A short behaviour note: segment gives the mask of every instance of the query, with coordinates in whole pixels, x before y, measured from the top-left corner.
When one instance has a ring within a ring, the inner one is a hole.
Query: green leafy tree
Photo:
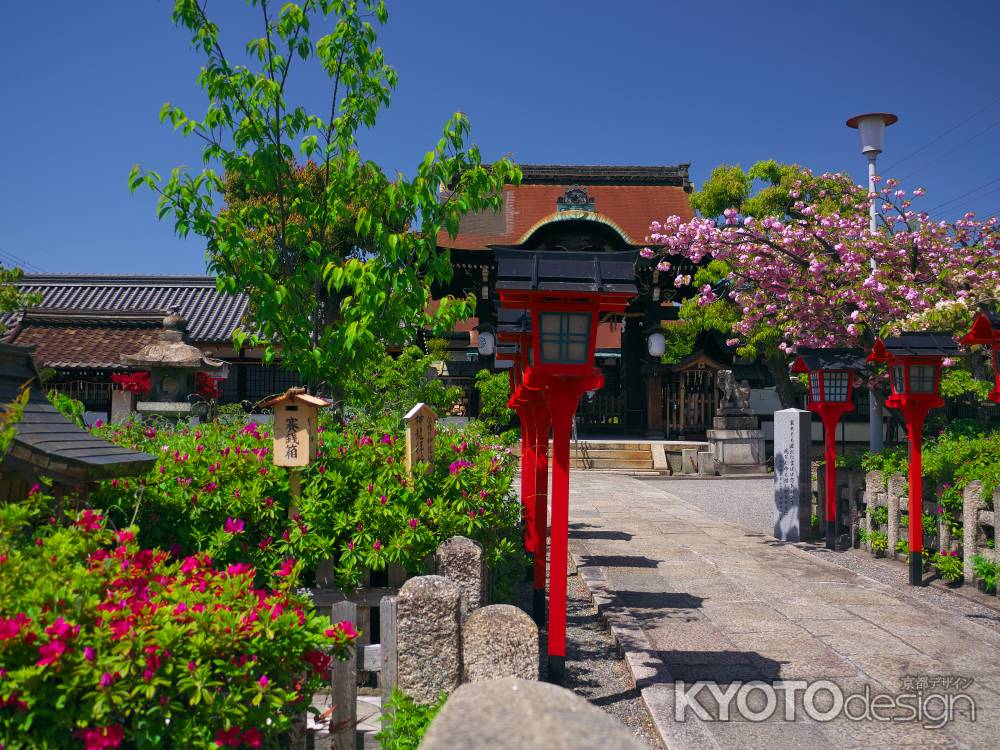
[[[426,403],[439,415],[444,415],[461,398],[461,388],[446,385],[437,375],[435,364],[445,358],[445,342],[440,339],[428,340],[426,352],[415,346],[408,346],[395,356],[384,350],[370,359],[364,368],[344,383],[345,406],[348,412],[369,422],[376,422],[386,419],[397,426],[402,416],[417,403]]]
[[[16,267],[8,268],[0,265],[0,313],[16,312],[28,307],[39,304],[42,297],[36,293],[25,293],[18,287],[18,283],[22,281],[24,275],[22,269]],[[4,331],[5,327],[0,321],[0,332]]]
[[[509,377],[506,371],[492,373],[487,370],[480,370],[476,375],[475,386],[480,395],[479,421],[492,433],[498,435],[509,429],[515,412],[507,406],[510,395],[510,384]]]
[[[134,166],[129,180],[132,191],[144,184],[159,194],[159,217],[172,217],[177,234],[205,237],[209,269],[217,274],[221,291],[249,293],[252,313],[234,336],[236,346],[262,346],[266,362],[278,355],[312,384],[327,384],[336,392],[388,343],[406,343],[418,327],[444,331],[472,312],[472,300],[445,299],[431,307],[431,286],[447,282],[452,270],[447,252],[435,244],[441,228],[455,236],[462,213],[498,207],[504,183],[519,183],[520,171],[507,159],[484,165],[478,148],[466,145],[470,122],[457,113],[445,125],[442,138],[419,162],[412,178],[398,173],[392,180],[358,151],[358,134],[374,126],[398,81],[377,43],[376,27],[387,22],[386,4],[376,0],[308,0],[276,7],[266,0],[252,0],[247,4],[261,16],[263,35],[248,42],[238,58],[224,52],[219,27],[208,17],[205,0],[174,0],[173,20],[190,33],[193,45],[206,59],[197,80],[208,101],[199,118],[167,103],[160,116],[183,134],[201,139],[204,167],[196,175],[178,166],[167,178]],[[317,64],[329,80],[330,110],[319,117],[289,99],[291,70]],[[331,31],[314,38],[312,30],[323,25]]]

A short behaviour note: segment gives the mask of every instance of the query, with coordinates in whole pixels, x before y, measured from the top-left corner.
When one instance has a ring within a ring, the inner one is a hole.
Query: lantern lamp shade
[[[590,357],[589,346],[592,313],[588,311],[576,312],[542,311],[538,313],[541,362],[545,364],[589,364]]]
[[[889,338],[884,341],[877,341],[868,359],[875,362],[886,362],[889,368],[893,399],[920,398],[938,399],[941,366],[943,358],[960,355],[960,350],[954,340],[948,332],[906,332],[898,336]]]
[[[974,345],[989,346],[991,350],[991,357],[994,374],[994,387],[987,398],[996,403],[1000,403],[1000,312],[983,307],[974,320],[970,331],[959,342],[965,345]]]
[[[810,381],[810,399],[815,402],[845,402],[849,400],[852,389],[852,372],[845,370],[818,370],[809,373]]]
[[[853,372],[863,369],[865,362],[862,349],[853,348],[830,348],[824,349],[800,348],[792,369],[795,373],[809,373],[809,398],[812,403],[845,402],[850,401],[853,389]]]
[[[657,331],[650,334],[647,339],[647,350],[650,356],[655,358],[662,357],[665,352],[665,338],[663,334]]]

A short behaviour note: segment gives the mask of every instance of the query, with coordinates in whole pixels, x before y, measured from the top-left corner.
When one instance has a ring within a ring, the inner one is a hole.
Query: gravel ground
[[[660,480],[649,480],[649,482],[717,517],[769,536],[773,533],[773,483],[771,479]],[[885,559],[877,560],[864,550],[850,550],[833,553],[821,545],[801,544],[800,548],[859,574],[888,585],[904,596],[923,605],[958,613],[983,626],[1000,632],[1000,602],[994,608],[976,600],[976,593],[970,590],[968,595],[937,586],[910,587],[908,583],[908,568],[903,563]]]
[[[567,640],[566,675],[562,686],[568,688],[619,720],[644,744],[657,750],[664,749],[640,694],[634,687],[623,658],[619,655],[617,645],[606,624],[601,621],[580,577],[573,572],[568,578],[567,595]],[[518,587],[516,603],[530,613],[530,583]],[[543,629],[540,646],[542,663],[541,674],[545,675],[546,634]],[[571,559],[567,570],[576,570]]]
[[[678,497],[717,517],[753,531],[771,535],[774,527],[773,514],[773,478],[751,479],[685,479],[661,478],[645,480],[650,484]]]

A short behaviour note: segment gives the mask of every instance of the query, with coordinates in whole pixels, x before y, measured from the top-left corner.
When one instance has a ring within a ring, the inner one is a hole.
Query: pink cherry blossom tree
[[[825,174],[817,179],[828,188],[802,195],[803,181],[794,182],[788,196],[795,200],[786,215],[742,216],[736,208],[727,208],[718,221],[700,217],[684,223],[677,215],[652,224],[650,240],[659,247],[643,254],[680,255],[697,263],[708,257],[723,261],[730,268],[726,296],[740,311],[731,346],[764,327],[779,336],[778,349],[790,354],[799,346],[870,346],[876,337],[945,320],[957,330],[967,326],[977,305],[1000,298],[1000,235],[996,217],[981,222],[970,212],[954,224],[935,220],[912,205],[925,191],[918,189],[906,194],[891,178],[873,195],[842,174]],[[867,205],[874,200],[882,221],[879,232],[870,233]],[[700,288],[700,302],[705,305],[717,301],[718,288],[707,284]],[[691,283],[687,277],[675,279],[678,286]]]

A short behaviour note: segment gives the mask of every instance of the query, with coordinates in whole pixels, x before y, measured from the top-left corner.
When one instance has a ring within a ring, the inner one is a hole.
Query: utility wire
[[[907,175],[898,179],[901,183],[929,167],[941,161],[955,151],[965,146],[986,133],[1000,125],[1000,119],[993,123],[969,138],[953,147],[943,154],[913,171]]]
[[[965,193],[943,202],[925,211],[929,214],[934,211],[975,193],[982,189],[1000,181],[1000,177],[998,177]],[[993,190],[985,194],[990,194],[997,191]],[[977,196],[976,200],[977,200],[984,196]]]
[[[1000,101],[1000,95],[998,97],[980,109],[970,115],[955,125],[947,129],[942,133],[910,153],[885,168],[886,173],[893,169],[917,154],[920,153],[946,136],[996,104]]]
[[[15,265],[27,270],[39,273],[44,273],[45,271],[38,266],[0,247],[0,256],[7,259]]]

